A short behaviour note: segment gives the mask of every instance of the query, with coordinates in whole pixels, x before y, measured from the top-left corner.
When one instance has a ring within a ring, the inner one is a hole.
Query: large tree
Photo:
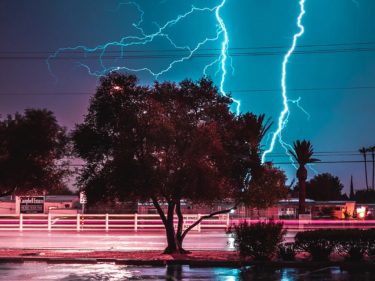
[[[69,173],[69,169],[67,161],[62,161],[69,151],[69,139],[66,132],[66,128],[62,127],[58,124],[53,112],[43,109],[26,109],[24,115],[17,113],[13,116],[9,115],[5,119],[0,121],[0,197],[11,195],[27,195],[40,194],[51,189],[59,190],[64,188],[64,179]]]
[[[288,150],[293,156],[299,165],[296,175],[299,181],[299,214],[305,214],[305,201],[306,197],[305,190],[305,185],[307,177],[307,171],[305,165],[319,161],[319,159],[312,158],[313,153],[313,148],[309,141],[303,140],[301,143],[298,139],[297,142],[294,142],[293,150]]]
[[[318,201],[331,201],[344,199],[341,193],[344,186],[341,182],[339,178],[334,176],[329,173],[324,173],[322,174],[316,175],[309,181],[306,182],[306,197],[313,200]]]
[[[180,207],[182,201],[196,205],[209,205],[226,201],[233,203],[233,208],[242,203],[246,193],[252,189],[251,176],[260,177],[264,169],[259,160],[261,135],[265,134],[269,127],[262,126],[263,118],[247,113],[236,117],[230,110],[231,98],[220,95],[210,79],[201,79],[196,82],[185,80],[178,84],[168,82],[160,83],[156,82],[153,87],[139,86],[136,76],[111,73],[101,79],[95,95],[91,99],[87,114],[83,123],[76,126],[73,136],[75,150],[78,156],[86,161],[78,180],[78,186],[87,193],[88,203],[115,201],[128,201],[153,202],[165,226],[168,245],[166,252],[185,252],[182,247],[182,241],[192,226],[183,232],[183,218]],[[173,221],[174,212],[178,218],[177,232],[174,230]],[[167,205],[167,210],[164,214],[161,204]],[[228,213],[230,209],[215,213]]]

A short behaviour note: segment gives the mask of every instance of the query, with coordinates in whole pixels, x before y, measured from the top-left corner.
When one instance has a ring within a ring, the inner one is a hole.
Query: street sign
[[[45,199],[44,201],[44,196],[39,196],[35,197],[20,197],[20,213],[44,213],[44,205]]]
[[[87,198],[84,191],[80,192],[80,203],[82,204],[86,204],[87,202]]]

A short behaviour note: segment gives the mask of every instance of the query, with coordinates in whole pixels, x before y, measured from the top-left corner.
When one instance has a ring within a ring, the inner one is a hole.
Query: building
[[[299,201],[295,197],[287,200],[280,200],[278,206],[273,207],[265,210],[257,210],[249,209],[243,206],[239,206],[231,215],[231,217],[241,219],[258,219],[291,220],[298,219],[299,215],[298,211],[299,207]],[[306,213],[309,214],[311,219],[331,219],[331,217],[327,217],[323,215],[320,215],[324,208],[333,209],[333,216],[339,219],[344,219],[346,214],[353,216],[355,209],[355,201],[315,201],[310,199],[306,199]],[[218,205],[214,205],[210,207],[202,206],[194,206],[181,202],[181,210],[182,214],[208,214],[227,209],[232,208],[234,204],[227,203]],[[157,211],[152,203],[138,203],[138,214],[157,214]],[[167,209],[166,205],[161,204],[162,210],[166,213]]]
[[[61,209],[68,210],[66,209],[75,210],[81,210],[82,206],[79,201],[79,197],[76,195],[47,195],[45,196],[38,196],[40,197],[44,197],[43,213],[47,214],[52,209],[57,210]],[[21,202],[20,197],[16,196],[8,196],[0,198],[0,214],[19,214],[21,211],[21,206],[20,208]]]

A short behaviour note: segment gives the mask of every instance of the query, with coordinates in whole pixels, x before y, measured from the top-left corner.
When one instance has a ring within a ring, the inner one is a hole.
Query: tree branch
[[[0,194],[0,197],[4,197],[9,195],[13,195],[12,194],[17,188],[18,187],[14,187],[13,189],[4,193]]]
[[[181,237],[181,242],[184,239],[188,232],[201,222],[202,220],[206,219],[211,218],[216,215],[228,213],[232,211],[233,210],[237,209],[238,203],[235,203],[237,204],[233,207],[229,209],[221,211],[218,211],[206,216],[204,216],[202,217],[189,227],[185,230]]]
[[[160,217],[161,217],[162,220],[164,225],[166,226],[167,224],[167,220],[164,213],[159,204],[156,198],[154,197],[152,197],[152,200],[154,205],[158,212]]]
[[[183,221],[183,216],[181,212],[180,206],[180,202],[179,200],[176,204],[176,208],[175,210],[178,217],[178,223],[177,234],[176,234],[178,239],[180,240],[182,232],[183,225],[184,219]]]

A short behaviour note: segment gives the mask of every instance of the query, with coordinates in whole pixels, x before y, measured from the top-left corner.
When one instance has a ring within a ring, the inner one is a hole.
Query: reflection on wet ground
[[[331,267],[316,269],[291,268],[283,269],[278,269],[251,267],[245,269],[213,268],[189,268],[189,266],[149,267],[131,266],[120,266],[106,263],[93,265],[71,264],[61,264],[51,265],[43,263],[36,263],[29,262],[22,264],[0,264],[0,280],[51,280],[76,281],[80,280],[87,281],[103,280],[106,281],[129,280],[215,280],[224,281],[247,280],[273,280],[292,281],[296,280],[311,281],[323,280],[358,281],[366,281],[375,280],[375,272],[367,272],[363,271],[354,272],[340,271],[340,267]]]

